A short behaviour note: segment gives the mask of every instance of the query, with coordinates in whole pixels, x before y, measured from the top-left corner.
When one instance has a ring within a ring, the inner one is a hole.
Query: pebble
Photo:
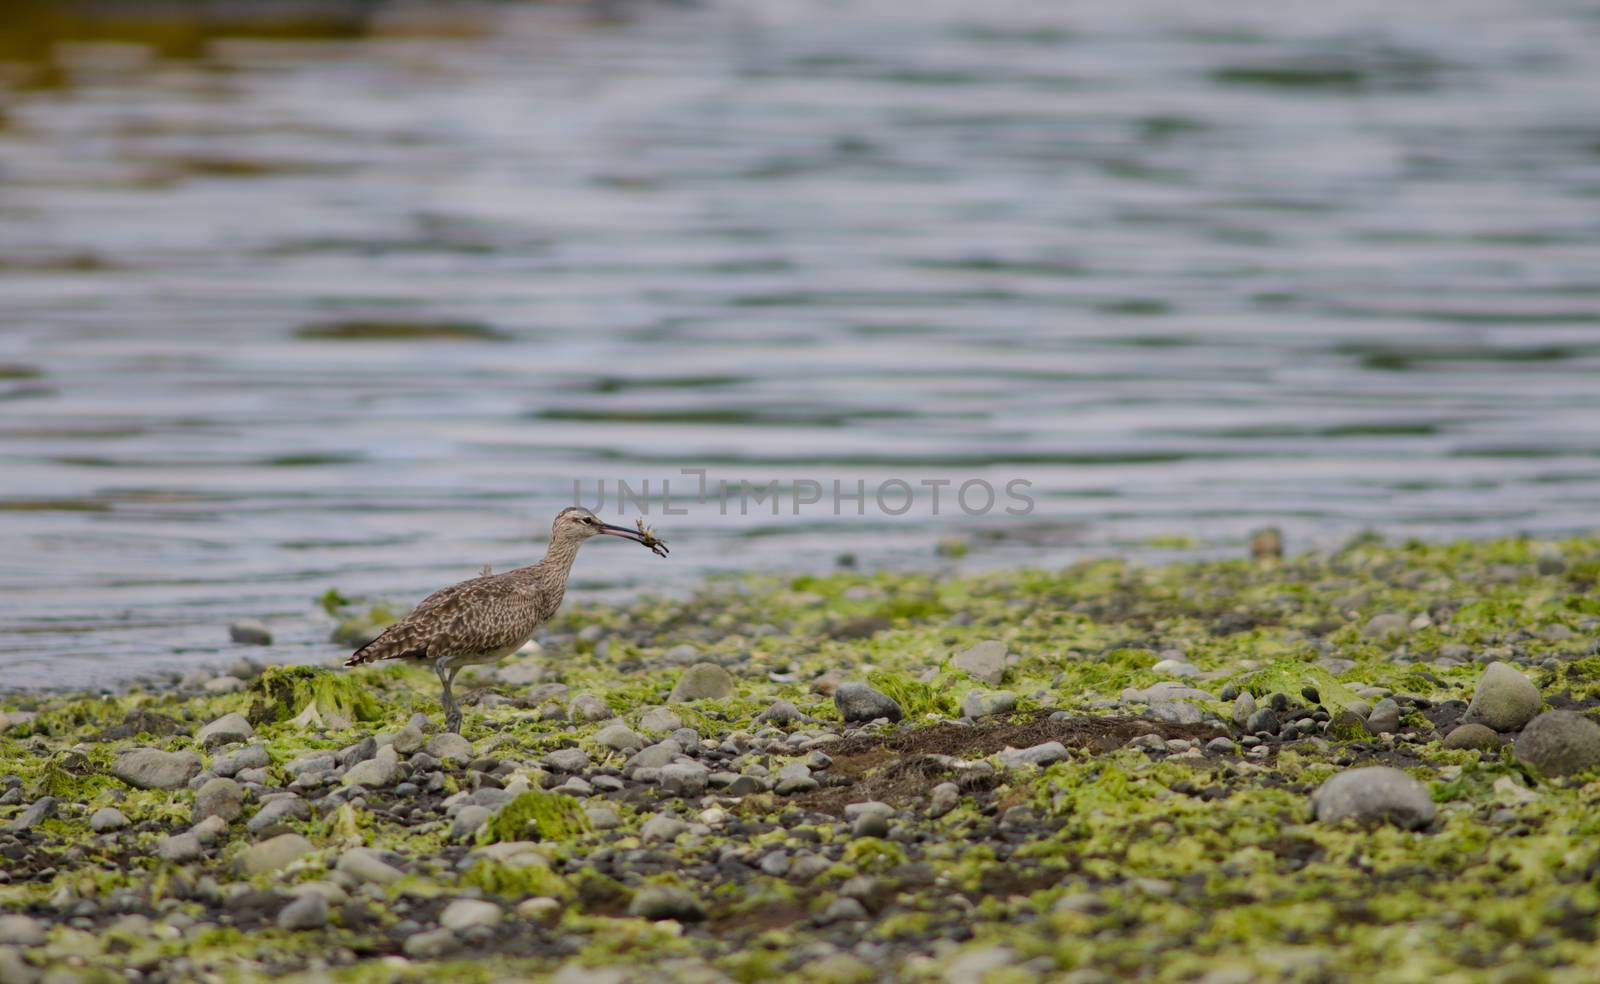
[[[245,771],[267,767],[271,762],[265,745],[253,744],[239,749],[224,756],[220,756],[213,760],[210,770],[216,776],[232,778]]]
[[[1498,734],[1492,729],[1482,724],[1470,723],[1456,726],[1443,740],[1443,747],[1453,749],[1465,749],[1492,750],[1500,746],[1501,740]]]
[[[852,922],[868,919],[868,914],[861,902],[853,898],[845,897],[837,899],[827,907],[821,917],[821,922],[828,923],[848,921]]]
[[[7,829],[12,832],[21,832],[31,829],[44,820],[56,815],[59,801],[54,797],[45,796],[37,799],[7,825]]]
[[[1600,763],[1600,725],[1578,713],[1567,711],[1550,711],[1539,715],[1526,725],[1513,747],[1517,757],[1533,765],[1547,776],[1561,776],[1585,770]]]
[[[202,856],[204,850],[197,835],[191,831],[164,837],[157,845],[157,854],[161,859],[177,863],[183,863],[194,860]]]
[[[1247,690],[1239,693],[1234,700],[1230,716],[1235,725],[1248,731],[1248,723],[1257,710],[1257,704],[1253,696]]]
[[[681,922],[692,922],[704,920],[706,913],[694,896],[680,887],[667,885],[646,885],[637,892],[628,907],[628,913],[635,917],[653,920],[675,920]]]
[[[1500,733],[1518,731],[1541,711],[1543,700],[1537,687],[1515,668],[1505,662],[1495,661],[1488,664],[1480,678],[1472,699],[1461,719],[1462,724],[1480,724]]]
[[[1199,706],[1184,700],[1159,700],[1149,704],[1148,716],[1153,719],[1166,722],[1182,724],[1201,724],[1205,719],[1205,711]]]
[[[669,734],[683,726],[683,720],[678,714],[664,707],[655,707],[645,710],[639,720],[639,727],[642,731],[653,734]]]
[[[474,755],[472,743],[461,736],[450,732],[444,732],[431,738],[426,747],[427,753],[436,759],[460,765],[471,761]]]
[[[612,712],[608,704],[600,697],[591,693],[580,693],[572,699],[569,705],[569,714],[574,721],[581,723],[591,723],[606,720],[613,716]]]
[[[303,931],[320,929],[329,922],[329,901],[322,893],[308,890],[286,905],[278,914],[277,921],[279,928],[288,931]]]
[[[1410,621],[1404,615],[1393,613],[1384,613],[1373,616],[1365,625],[1361,631],[1362,636],[1370,639],[1387,640],[1404,635],[1410,631]]]
[[[663,658],[666,662],[678,665],[689,665],[698,661],[700,657],[700,651],[695,645],[685,643],[674,647],[663,654]]]
[[[482,826],[488,821],[493,811],[488,807],[475,804],[466,804],[459,809],[452,821],[449,837],[456,842],[466,841],[474,837]]]
[[[542,925],[550,926],[558,922],[563,907],[561,902],[555,898],[536,896],[524,900],[515,907],[517,915]]]
[[[930,793],[928,812],[929,818],[936,818],[941,817],[953,810],[959,803],[960,797],[960,789],[955,783],[945,782],[935,786]]]
[[[499,924],[504,914],[502,909],[494,903],[478,899],[460,898],[449,903],[440,915],[440,924],[445,928],[458,932],[478,927],[492,927]]]
[[[350,786],[358,785],[369,788],[385,788],[399,782],[406,774],[405,768],[399,762],[398,754],[391,744],[379,750],[372,758],[353,764],[346,772],[343,778],[344,785]]]
[[[1205,751],[1215,754],[1231,755],[1235,753],[1236,747],[1233,741],[1225,737],[1219,737],[1210,740],[1205,747]]]
[[[230,637],[235,643],[268,646],[273,643],[273,637],[269,629],[262,621],[252,618],[246,618],[233,622],[229,627]]]
[[[992,691],[980,689],[976,689],[966,692],[961,701],[960,710],[963,717],[980,718],[1013,711],[1017,707],[1018,699],[1016,694],[1010,691]]]
[[[434,959],[445,955],[456,949],[460,944],[454,932],[446,927],[434,930],[414,933],[406,938],[402,948],[406,956],[418,959]]]
[[[1407,829],[1425,828],[1435,817],[1435,806],[1427,788],[1405,772],[1390,767],[1377,766],[1353,769],[1330,777],[1312,796],[1315,818],[1323,822],[1334,822],[1348,817],[1364,823],[1390,822]]]
[[[44,925],[31,917],[19,914],[0,915],[0,944],[27,947],[43,945],[47,936]]]
[[[704,792],[708,783],[709,771],[705,766],[695,762],[678,762],[661,767],[659,780],[664,792],[670,795],[686,797],[696,797]]]
[[[1401,713],[1399,704],[1391,698],[1385,697],[1376,703],[1367,718],[1367,727],[1374,734],[1394,733],[1399,730]]]
[[[874,837],[878,838],[887,837],[889,833],[889,825],[887,816],[877,812],[866,812],[856,817],[852,826],[852,836],[857,837]]]
[[[255,735],[253,728],[245,717],[235,711],[205,725],[196,733],[195,738],[204,747],[208,749],[235,742],[245,741]]]
[[[414,723],[409,722],[393,734],[389,744],[399,755],[409,756],[423,749],[427,740],[423,730]]]
[[[376,852],[370,849],[357,847],[344,851],[337,862],[336,869],[360,881],[382,885],[391,883],[403,877],[403,872],[389,864]]]
[[[567,748],[548,753],[541,761],[548,768],[558,772],[571,773],[580,772],[589,767],[591,761],[588,753],[579,748]]]
[[[892,721],[900,721],[904,714],[897,702],[864,683],[853,682],[840,685],[834,693],[834,702],[846,722],[869,722],[882,717]]]
[[[244,789],[232,778],[215,777],[207,781],[196,793],[193,815],[197,821],[216,816],[226,823],[236,819],[243,813]]]
[[[1003,679],[1011,661],[1006,645],[998,640],[980,642],[952,658],[952,666],[971,677],[991,686],[999,684]]]
[[[1246,732],[1257,735],[1264,733],[1275,735],[1281,729],[1278,715],[1269,707],[1259,709],[1251,715],[1245,727]]]
[[[128,819],[121,811],[114,807],[101,807],[90,818],[91,829],[97,832],[105,832],[119,829],[128,825]]]
[[[732,696],[735,691],[735,680],[728,671],[716,663],[700,662],[691,666],[680,676],[668,698],[668,704],[683,703],[706,699],[720,699]]]
[[[1184,660],[1172,659],[1163,659],[1154,664],[1150,669],[1154,673],[1185,678],[1191,678],[1199,676],[1201,671],[1198,667]]]
[[[608,830],[615,829],[621,826],[621,818],[613,807],[603,805],[592,805],[584,807],[584,812],[590,826],[596,830]]]
[[[199,755],[192,752],[167,752],[150,748],[136,748],[123,753],[113,764],[111,770],[112,775],[130,785],[142,789],[180,789],[203,770]]]
[[[805,720],[804,716],[792,702],[786,700],[778,699],[756,717],[757,723],[786,724],[799,722]]]
[[[240,865],[247,875],[265,874],[285,867],[294,861],[313,852],[315,848],[311,842],[299,834],[287,833],[250,846],[241,857]]]
[[[671,843],[679,836],[688,830],[688,824],[682,820],[675,817],[658,814],[645,821],[640,829],[640,839],[643,844],[664,843]]]
[[[594,741],[603,747],[615,750],[621,750],[629,748],[641,749],[645,746],[646,740],[627,726],[619,723],[605,726],[595,733],[593,737]]]
[[[246,829],[252,834],[258,834],[290,820],[305,820],[311,817],[311,807],[303,800],[291,794],[280,799],[275,799],[263,805],[246,824]]]
[[[1015,768],[1025,765],[1043,766],[1069,758],[1069,753],[1061,742],[1051,741],[1024,749],[1006,749],[996,756],[1004,766]]]
[[[209,816],[194,824],[190,832],[194,834],[202,844],[210,844],[219,842],[226,837],[228,829],[228,823],[218,816]]]

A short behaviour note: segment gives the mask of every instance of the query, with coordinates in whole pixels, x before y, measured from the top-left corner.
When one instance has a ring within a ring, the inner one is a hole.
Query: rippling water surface
[[[228,621],[258,615],[278,634],[271,659],[320,660],[336,653],[312,599],[329,587],[407,602],[448,581],[529,561],[574,480],[689,485],[684,466],[736,481],[1029,480],[1033,515],[972,519],[923,495],[904,517],[835,515],[824,506],[725,517],[706,504],[654,522],[675,541],[670,562],[610,541],[585,550],[577,593],[685,589],[712,571],[827,568],[848,551],[864,566],[932,565],[941,538],[971,540],[963,565],[1063,562],[1087,554],[1191,548],[1237,551],[1250,528],[1280,524],[1293,547],[1334,542],[1362,528],[1435,537],[1592,528],[1600,483],[1600,19],[1588,3],[1129,3],[719,1],[656,6],[346,4],[353,18],[313,37],[158,36],[163,48],[0,36],[0,322],[0,659],[6,687],[101,684],[229,657]]]

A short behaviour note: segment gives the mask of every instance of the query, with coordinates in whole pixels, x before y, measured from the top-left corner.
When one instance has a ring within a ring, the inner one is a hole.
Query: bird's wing
[[[347,667],[387,659],[408,658],[426,659],[491,652],[523,642],[534,621],[532,599],[501,575],[463,581],[430,594],[402,619],[385,630],[376,640],[356,651],[346,662]]]

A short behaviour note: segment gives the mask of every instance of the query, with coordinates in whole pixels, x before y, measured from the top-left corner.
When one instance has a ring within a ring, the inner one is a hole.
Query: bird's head
[[[615,536],[646,545],[660,555],[665,556],[665,547],[647,541],[643,533],[634,529],[604,523],[596,515],[586,508],[574,506],[563,509],[555,518],[552,528],[552,540],[580,542],[599,535]]]

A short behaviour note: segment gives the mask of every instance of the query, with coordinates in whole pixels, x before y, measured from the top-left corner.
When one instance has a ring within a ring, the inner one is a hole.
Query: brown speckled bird
[[[451,689],[456,673],[466,665],[495,661],[520,649],[559,608],[574,559],[583,542],[596,535],[616,536],[642,543],[660,556],[668,555],[665,546],[641,526],[640,531],[606,524],[587,509],[569,506],[555,517],[546,554],[539,563],[498,574],[477,577],[434,592],[372,642],[356,651],[346,662],[347,667],[395,658],[431,663],[443,687],[442,702],[447,730],[459,733],[462,719]]]

